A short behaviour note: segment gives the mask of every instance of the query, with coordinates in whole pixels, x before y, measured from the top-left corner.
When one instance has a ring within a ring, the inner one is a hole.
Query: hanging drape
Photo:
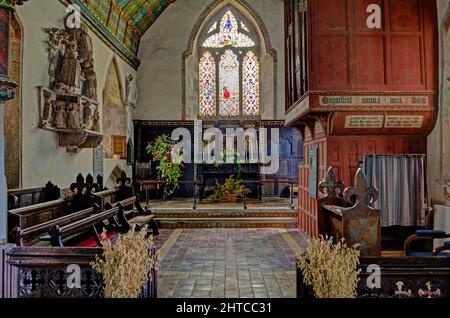
[[[369,155],[364,158],[363,169],[367,177],[368,185],[375,187],[379,192],[379,198],[375,204],[375,208],[381,209],[382,227],[399,226],[425,226],[426,199],[425,180],[425,155],[406,155],[402,156],[384,155]]]

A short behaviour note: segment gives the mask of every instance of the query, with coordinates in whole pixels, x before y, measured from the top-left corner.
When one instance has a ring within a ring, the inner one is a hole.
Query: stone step
[[[161,228],[171,228],[169,229],[178,228],[298,228],[298,217],[232,217],[234,218],[226,217],[194,218],[163,218],[157,217],[156,220],[159,224]]]
[[[233,208],[229,209],[219,208],[217,209],[199,209],[195,210],[189,209],[166,209],[168,210],[158,209],[154,210],[155,217],[159,219],[174,219],[178,218],[189,219],[195,219],[228,218],[298,218],[298,210],[288,208],[284,209],[263,209],[259,208],[255,209],[239,209]]]

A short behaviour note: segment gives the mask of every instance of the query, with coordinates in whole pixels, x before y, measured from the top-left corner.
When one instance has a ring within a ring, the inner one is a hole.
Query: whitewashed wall
[[[449,7],[449,0],[437,0],[438,14],[439,37],[440,43],[440,59],[439,63],[440,67],[440,78],[439,115],[435,128],[428,138],[428,175],[427,177],[428,193],[434,204],[442,204],[450,206],[450,202],[446,202],[443,185],[445,181],[450,179],[450,111],[450,83],[446,80],[450,75],[450,45],[449,43],[450,35],[445,40],[442,35],[442,24]],[[447,60],[447,64],[443,67],[443,60]],[[444,46],[447,46],[443,52]],[[442,55],[444,51],[446,56]]]
[[[196,23],[204,12],[215,0],[178,0],[167,8],[141,40],[139,56],[142,64],[138,72],[138,85],[140,94],[137,112],[137,118],[144,120],[182,120],[183,74],[183,52],[187,49],[190,35]],[[284,13],[283,0],[247,0],[246,2],[261,18],[268,32],[272,47],[277,51],[277,59],[276,88],[273,87],[274,81],[265,81],[268,77],[263,74],[262,90],[265,95],[271,94],[264,106],[263,119],[284,119],[284,100],[285,94],[284,87],[285,83],[284,68]],[[188,101],[186,107],[187,111],[195,107],[196,88],[191,82],[188,87],[193,92],[188,92]],[[192,66],[186,72],[196,72],[196,67]],[[265,69],[266,74],[273,71]],[[277,95],[274,102],[273,95]],[[270,88],[272,92],[266,92]],[[276,108],[277,112],[272,111]]]
[[[75,179],[76,175],[80,172],[84,174],[93,173],[93,150],[89,149],[80,150],[78,154],[68,154],[65,148],[59,147],[57,134],[38,128],[39,119],[37,86],[49,86],[48,69],[48,36],[44,29],[54,27],[63,28],[63,19],[66,14],[66,7],[59,0],[45,0],[45,4],[41,1],[29,1],[16,9],[23,26],[24,43],[23,48],[22,105],[22,142],[23,148],[22,159],[22,188],[26,188],[43,186],[46,182],[51,181],[61,187],[68,187]],[[90,34],[93,39],[95,67],[98,83],[98,95],[101,102],[108,68],[115,54],[91,29]],[[125,76],[129,74],[136,74],[133,68],[122,59],[117,57],[123,83],[122,87],[125,87]],[[107,170],[107,166],[114,169],[115,165],[108,161],[104,173],[107,178],[111,172]],[[124,162],[118,162],[120,166]]]

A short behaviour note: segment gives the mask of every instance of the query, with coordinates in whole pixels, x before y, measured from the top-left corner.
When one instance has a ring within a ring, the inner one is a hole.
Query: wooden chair
[[[429,241],[440,240],[450,238],[450,234],[446,233],[445,231],[431,230],[421,230],[416,232],[416,234],[411,236],[406,240],[405,245],[404,252],[405,250],[405,256],[421,257],[434,256],[445,256],[450,257],[450,253],[443,253],[446,251],[450,251],[450,241],[445,242],[444,245],[437,248],[431,252],[416,252],[412,251],[413,247],[413,243],[419,241]]]

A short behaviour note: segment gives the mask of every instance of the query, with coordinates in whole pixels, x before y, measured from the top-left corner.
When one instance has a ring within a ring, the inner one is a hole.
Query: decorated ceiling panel
[[[83,15],[95,25],[100,32],[108,38],[116,48],[120,50],[133,64],[138,65],[139,63],[136,57],[138,51],[140,39],[156,20],[171,3],[175,2],[175,0],[69,0],[68,2],[80,5]]]

